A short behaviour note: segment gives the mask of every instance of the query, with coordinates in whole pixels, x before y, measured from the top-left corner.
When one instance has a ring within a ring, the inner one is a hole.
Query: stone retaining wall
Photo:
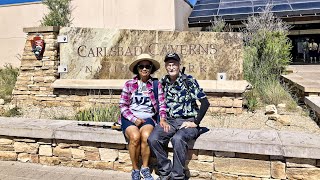
[[[24,138],[18,137],[0,136],[0,160],[9,161],[16,161],[34,163],[38,163],[46,165],[58,165],[76,167],[103,169],[110,169],[120,171],[131,172],[131,163],[128,151],[127,145],[123,144],[116,144],[78,141],[47,139]],[[188,158],[186,166],[187,172],[191,179],[218,179],[250,180],[275,179],[300,179],[317,180],[320,176],[320,160],[313,159],[291,158],[280,156],[275,156],[248,154],[231,152],[225,152],[202,150],[189,150]],[[152,158],[150,162],[150,166],[155,172],[156,168],[156,159]],[[169,149],[169,157],[172,157],[172,153]]]

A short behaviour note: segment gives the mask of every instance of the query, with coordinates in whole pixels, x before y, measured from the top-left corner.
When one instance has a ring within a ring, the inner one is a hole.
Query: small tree
[[[243,29],[245,46],[244,51],[244,76],[254,87],[254,94],[258,96],[251,96],[251,98],[257,98],[263,101],[261,103],[276,104],[284,101],[287,103],[291,104],[292,99],[288,93],[282,89],[279,79],[282,73],[285,68],[291,61],[290,51],[292,47],[290,39],[287,36],[289,33],[290,26],[278,18],[276,18],[270,10],[271,6],[268,5],[262,13],[257,16],[253,16],[248,18],[247,22],[244,22],[245,28]],[[273,92],[271,93],[265,93],[267,92]]]
[[[292,47],[290,39],[286,36],[289,34],[289,26],[280,19],[275,17],[271,11],[270,13],[271,6],[268,5],[264,11],[260,15],[256,16],[249,17],[247,22],[244,23],[245,27],[243,31],[244,35],[245,48],[244,69],[245,78],[254,84],[259,83],[263,79],[272,77],[278,79],[286,66],[291,62],[290,51]]]
[[[45,15],[42,19],[41,24],[43,26],[70,26],[72,21],[71,14],[72,10],[71,5],[71,0],[45,0],[41,1],[46,5],[49,10],[49,13]]]

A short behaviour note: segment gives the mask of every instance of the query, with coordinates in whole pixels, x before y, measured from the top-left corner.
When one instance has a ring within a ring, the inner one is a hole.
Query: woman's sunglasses
[[[140,69],[145,69],[143,68],[150,69],[151,69],[152,65],[138,65],[139,70]]]

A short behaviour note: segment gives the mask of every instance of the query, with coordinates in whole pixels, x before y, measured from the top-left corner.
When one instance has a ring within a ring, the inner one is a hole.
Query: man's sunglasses
[[[138,65],[139,70],[140,69],[145,69],[143,68],[150,69],[152,68],[152,65]]]

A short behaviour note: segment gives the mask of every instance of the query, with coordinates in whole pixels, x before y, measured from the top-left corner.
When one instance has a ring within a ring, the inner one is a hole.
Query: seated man
[[[159,179],[186,179],[185,170],[185,165],[188,147],[188,142],[197,138],[199,131],[199,125],[209,106],[209,103],[203,91],[197,82],[192,76],[183,74],[180,71],[180,57],[175,53],[171,53],[166,55],[164,62],[168,75],[162,78],[161,81],[164,90],[167,108],[166,111],[167,115],[167,119],[161,119],[159,125],[156,126],[148,139],[148,143],[152,152],[155,154],[158,164],[158,168],[160,175]],[[170,139],[173,146],[173,165],[167,156],[166,148]],[[200,110],[198,107],[195,100],[199,100],[201,103]]]

